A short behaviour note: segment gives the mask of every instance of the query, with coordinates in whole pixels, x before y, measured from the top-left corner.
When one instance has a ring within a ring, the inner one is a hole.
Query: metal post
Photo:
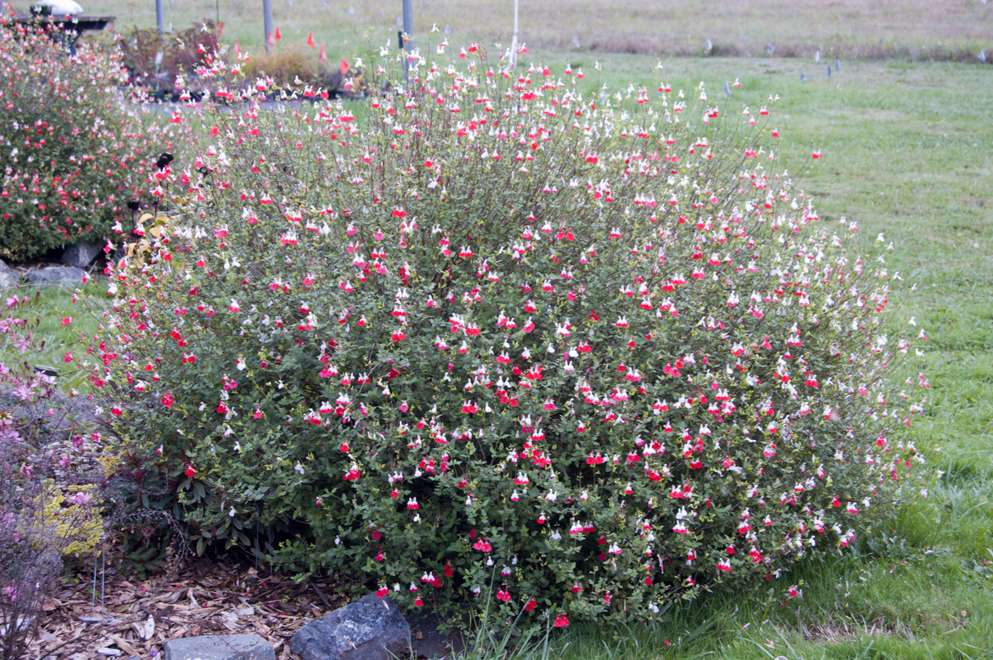
[[[403,16],[402,14],[403,36],[404,34],[403,47],[408,54],[413,46],[412,40],[413,26],[413,21],[412,0],[403,0],[402,6]],[[409,61],[405,54],[404,59],[404,76],[405,82],[409,82]]]
[[[155,0],[157,30],[160,35],[165,33],[164,19],[163,0]]]
[[[517,62],[518,38],[518,0],[513,0],[513,29],[510,62],[511,68],[516,68]]]
[[[273,31],[272,10],[271,0],[263,0],[264,26],[265,47],[267,54],[271,48],[271,36]]]

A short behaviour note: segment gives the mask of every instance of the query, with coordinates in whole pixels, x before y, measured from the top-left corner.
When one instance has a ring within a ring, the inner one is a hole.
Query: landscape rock
[[[47,286],[51,285],[64,286],[80,286],[85,275],[85,271],[79,268],[66,266],[47,266],[39,269],[35,269],[27,271],[24,276],[25,281],[29,284],[37,286]]]
[[[256,634],[239,634],[237,635],[212,635],[174,639],[164,642],[165,660],[275,660],[275,653],[272,645]]]
[[[71,267],[84,269],[90,265],[99,254],[102,248],[100,244],[83,241],[70,246],[65,249],[61,257],[61,262],[65,265]]]
[[[19,282],[19,274],[11,268],[4,262],[0,259],[0,291],[15,287]]]
[[[98,419],[95,410],[96,404],[83,397],[70,397],[57,390],[53,380],[45,390],[46,395],[25,399],[7,385],[0,386],[0,410],[4,410],[15,420],[28,427],[41,429],[48,437],[60,436],[80,428],[92,428]],[[35,368],[40,373],[48,368]]]
[[[380,599],[374,594],[369,594],[361,599],[336,610],[315,621],[310,622],[298,630],[291,639],[291,650],[305,660],[391,660],[396,657],[407,657],[410,652],[410,627],[396,603],[389,599]]]

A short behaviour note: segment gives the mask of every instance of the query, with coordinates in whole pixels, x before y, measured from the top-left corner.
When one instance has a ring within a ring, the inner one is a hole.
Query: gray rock
[[[76,268],[85,268],[89,266],[100,253],[102,246],[96,243],[88,242],[84,241],[67,247],[62,254],[61,261],[64,265]]]
[[[410,627],[396,603],[389,599],[380,599],[374,594],[369,594],[361,599],[336,610],[315,621],[310,622],[298,630],[291,639],[291,650],[305,660],[391,660],[396,657],[407,657],[410,652]]]
[[[81,396],[71,397],[60,392],[53,381],[41,388],[36,398],[26,400],[20,397],[6,385],[0,386],[0,410],[6,410],[13,419],[26,426],[40,431],[48,437],[64,436],[69,433],[86,431],[93,428],[98,420],[95,410],[98,403]],[[42,367],[35,370],[44,373],[50,370]]]
[[[20,277],[19,277],[18,273],[11,268],[4,262],[0,259],[0,291],[16,287],[18,285]]]
[[[16,273],[10,273],[2,272],[0,275],[0,291],[14,288],[20,283]]]
[[[275,660],[274,648],[257,634],[240,634],[238,635],[216,635],[182,638],[164,642],[165,660]]]
[[[44,268],[30,270],[25,273],[24,278],[27,284],[38,286],[48,286],[52,285],[65,286],[81,286],[85,271],[79,268],[64,266],[49,266]]]

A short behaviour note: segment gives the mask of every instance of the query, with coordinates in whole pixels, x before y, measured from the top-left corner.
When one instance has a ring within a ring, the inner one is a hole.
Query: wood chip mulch
[[[44,605],[45,616],[40,623],[39,633],[29,646],[30,657],[75,660],[108,657],[163,658],[162,643],[169,639],[200,635],[256,633],[273,644],[278,659],[292,658],[289,648],[290,637],[305,623],[345,604],[348,599],[338,594],[332,581],[297,584],[285,576],[265,575],[254,568],[198,560],[189,564],[177,575],[157,575],[143,581],[114,572],[108,567],[103,587],[103,603],[101,607],[100,580],[98,575],[94,605],[92,575],[80,575],[78,584],[65,587]]]

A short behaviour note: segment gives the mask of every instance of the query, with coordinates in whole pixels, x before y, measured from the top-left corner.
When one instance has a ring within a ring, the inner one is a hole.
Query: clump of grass
[[[326,67],[322,66],[320,62],[316,56],[297,49],[280,49],[273,52],[254,55],[248,59],[243,67],[243,71],[248,79],[253,79],[257,77],[269,77],[278,85],[283,86],[291,85],[298,81],[306,83],[316,81],[324,75]]]

